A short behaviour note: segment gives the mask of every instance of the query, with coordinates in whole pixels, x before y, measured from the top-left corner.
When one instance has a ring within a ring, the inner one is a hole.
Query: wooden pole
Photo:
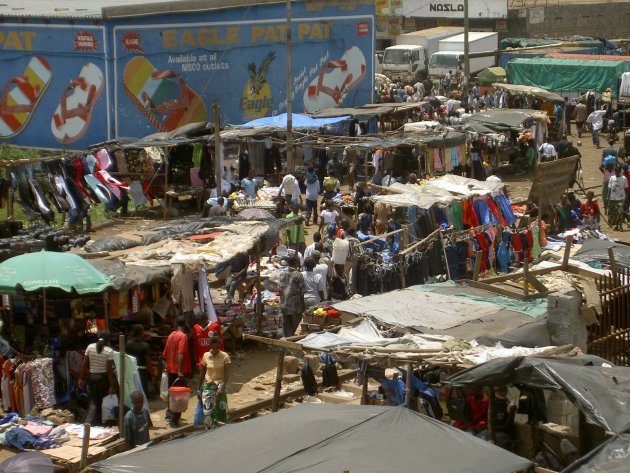
[[[529,265],[527,256],[525,254],[524,261],[523,271],[524,277],[524,282],[523,293],[526,298],[529,294]]]
[[[441,243],[444,260],[446,271],[447,276],[447,280],[451,280],[452,278],[451,274],[450,273],[450,269],[448,263],[447,255],[445,250],[444,239],[442,234],[440,232],[440,243]]]
[[[399,253],[400,255],[404,255],[410,252],[416,248],[428,242],[434,237],[442,230],[438,229],[433,232],[423,239],[419,241],[414,243]]]
[[[474,267],[472,280],[477,281],[479,278],[479,276],[482,260],[483,251],[476,251],[475,256]]]
[[[386,234],[379,235],[373,238],[360,243],[354,245],[355,248],[358,247],[368,244],[380,239],[385,238],[387,237],[406,230],[406,228],[400,228],[400,229],[385,233]]]
[[[119,403],[118,422],[119,432],[121,436],[123,433],[124,425],[125,403],[124,405],[125,393],[125,386],[124,382],[125,370],[125,336],[120,334],[119,339],[119,348],[120,358],[118,374],[119,394]]]
[[[164,162],[165,166],[164,167],[165,171],[164,180],[164,197],[163,216],[164,221],[167,219],[169,203],[168,200],[168,181],[169,167],[168,154],[168,150],[165,146],[164,151]]]
[[[362,388],[361,401],[361,405],[367,405],[368,401],[368,387],[369,379],[366,372],[363,376]]]
[[[406,381],[405,402],[405,406],[409,408],[411,407],[412,387],[413,365],[411,362],[408,362],[406,366],[407,376]]]
[[[214,159],[215,177],[217,193],[217,197],[221,197],[222,193],[222,184],[221,149],[220,126],[220,106],[218,101],[213,101],[213,121],[215,146],[214,147]]]
[[[262,287],[260,278],[261,268],[260,258],[261,259],[260,243],[259,241],[256,247],[257,254],[256,273],[256,289],[257,293],[256,300],[256,308],[257,330],[257,335],[262,335],[263,308],[262,305]]]
[[[610,268],[612,273],[612,279],[614,287],[616,287],[619,285],[616,262],[614,255],[613,248],[609,248],[608,251],[609,260],[610,264]]]
[[[83,423],[83,435],[80,460],[79,471],[81,471],[87,467],[87,461],[88,457],[89,445],[90,429],[91,427],[89,423]]]
[[[282,384],[284,361],[285,353],[283,349],[278,352],[278,358],[277,362],[276,375],[272,407],[272,412],[277,412],[279,408],[280,399],[280,395]]]
[[[568,268],[570,253],[573,237],[569,235],[565,239],[566,244],[564,254],[563,253],[562,269],[566,271],[567,267]]]

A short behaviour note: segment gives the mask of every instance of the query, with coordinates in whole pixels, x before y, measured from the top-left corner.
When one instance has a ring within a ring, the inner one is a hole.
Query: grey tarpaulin
[[[434,419],[421,415],[402,406],[390,407],[335,405],[303,405],[241,423],[230,425],[195,436],[116,456],[92,465],[93,470],[103,473],[166,473],[233,472],[252,473],[256,472],[275,473],[328,473],[345,471],[367,473],[379,473],[386,471],[459,473],[471,470],[471,465],[482,465],[485,473],[508,473],[524,470],[532,466],[532,462]]]
[[[561,473],[590,473],[594,472],[603,473],[626,473],[630,471],[630,434],[619,434],[611,438],[561,471]]]
[[[127,291],[139,285],[159,283],[170,283],[172,271],[170,266],[153,266],[125,265],[123,262],[114,260],[86,260],[97,269],[110,278],[110,282],[113,290],[120,292]]]
[[[588,238],[581,247],[572,257],[572,258],[585,263],[590,263],[594,262],[607,266],[610,262],[608,254],[608,249],[612,247],[615,260],[618,266],[630,267],[630,246],[625,245],[606,240],[601,240],[593,238]]]
[[[546,116],[544,112],[526,109],[492,109],[477,113],[468,118],[469,123],[471,121],[482,123],[491,128],[495,125],[501,125],[513,128],[517,128],[526,120],[530,118]]]
[[[622,433],[630,428],[630,367],[617,367],[596,356],[585,355],[576,357],[562,358],[513,357],[496,359],[475,367],[463,371],[448,378],[445,383],[454,386],[468,386],[473,385],[484,386],[518,384],[542,389],[561,390],[567,397],[585,416],[588,421],[608,431]]]
[[[526,324],[520,327],[497,336],[493,336],[489,334],[481,336],[476,339],[478,343],[487,346],[494,346],[497,342],[501,343],[504,347],[508,348],[516,346],[527,347],[542,347],[552,345],[548,327],[548,321],[547,317],[541,317],[531,323]]]

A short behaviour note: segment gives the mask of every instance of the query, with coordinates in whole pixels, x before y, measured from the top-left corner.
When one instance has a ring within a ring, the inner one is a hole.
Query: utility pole
[[[469,46],[469,0],[464,0],[464,76],[465,80],[464,81],[463,96],[467,103],[468,95],[468,88],[470,76],[470,69]]]
[[[287,96],[287,116],[286,139],[286,146],[287,168],[289,173],[293,172],[294,168],[293,143],[292,122],[293,89],[292,82],[292,33],[291,0],[286,0],[286,64],[287,86],[286,94]]]
[[[215,141],[214,152],[214,159],[215,177],[217,193],[217,197],[222,196],[222,183],[221,150],[220,127],[220,106],[218,101],[213,101],[213,114],[214,136]]]

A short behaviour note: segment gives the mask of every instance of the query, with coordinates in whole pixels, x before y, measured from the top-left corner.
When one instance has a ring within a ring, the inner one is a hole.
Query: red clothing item
[[[629,183],[630,183],[630,171],[626,171],[622,173],[625,176]],[[629,186],[625,188],[626,195],[630,195],[630,186]]]
[[[178,374],[178,355],[183,353],[182,367],[182,371],[184,375],[191,373],[191,366],[188,341],[187,335],[181,331],[174,331],[168,336],[164,350],[163,355],[166,359],[166,368],[168,373]]]
[[[195,360],[199,367],[201,364],[201,359],[204,353],[208,352],[210,349],[210,338],[215,335],[220,339],[220,350],[224,352],[224,344],[223,342],[220,323],[216,322],[211,322],[204,328],[197,324],[193,326],[193,344]]]
[[[465,423],[457,421],[454,426],[459,429],[466,430],[472,429],[475,430],[480,430],[487,425],[488,415],[489,398],[484,394],[479,402],[477,400],[474,396],[470,395],[465,398],[470,407],[473,420],[469,423]]]
[[[597,201],[593,201],[589,203],[588,201],[587,201],[582,204],[582,210],[584,217],[595,217],[600,214],[600,210]],[[628,192],[628,189],[626,189],[626,192]]]

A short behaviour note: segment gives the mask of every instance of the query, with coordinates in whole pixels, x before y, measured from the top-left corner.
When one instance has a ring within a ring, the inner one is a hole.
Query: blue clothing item
[[[320,185],[319,180],[316,179],[315,181],[310,183],[306,181],[306,199],[308,200],[317,201],[319,196],[320,190]]]
[[[144,408],[139,412],[137,412],[132,409],[125,414],[124,421],[124,425],[123,438],[133,447],[151,442],[150,441],[149,429],[153,426],[148,409]]]
[[[505,241],[502,241],[499,245],[496,256],[498,271],[504,273],[509,273],[509,258],[508,247]]]
[[[481,224],[489,224],[491,223],[496,224],[498,223],[497,219],[494,215],[490,210],[485,200],[483,199],[474,199],[473,202],[473,206],[479,222]]]
[[[8,423],[12,421],[12,419],[19,417],[17,413],[9,413],[6,415],[1,419],[0,420],[0,425],[3,425]]]
[[[507,197],[503,194],[498,194],[494,199],[495,204],[501,209],[501,212],[506,221],[507,225],[511,226],[516,222],[516,218],[511,208],[510,202]]]
[[[436,222],[441,225],[444,224],[449,225],[447,213],[443,209],[438,206],[433,206],[435,218]]]
[[[207,200],[208,205],[213,206],[219,205],[218,204],[218,197],[212,197]],[[228,207],[228,199],[225,199],[224,197],[224,202],[223,207],[227,209]]]
[[[385,395],[389,402],[390,406],[396,406],[404,404],[405,398],[405,383],[400,379],[395,380],[383,379],[380,383]]]
[[[612,155],[608,155],[602,159],[602,165],[605,167],[611,164],[614,165],[618,164],[617,163],[617,159],[616,157]]]
[[[241,187],[247,196],[253,199],[257,198],[256,197],[256,180],[254,179],[245,178],[241,180]]]
[[[5,441],[6,445],[11,446],[19,450],[19,451],[23,451],[27,448],[32,448],[37,439],[34,435],[27,431],[23,429],[19,428],[15,428],[6,433],[5,437]]]

